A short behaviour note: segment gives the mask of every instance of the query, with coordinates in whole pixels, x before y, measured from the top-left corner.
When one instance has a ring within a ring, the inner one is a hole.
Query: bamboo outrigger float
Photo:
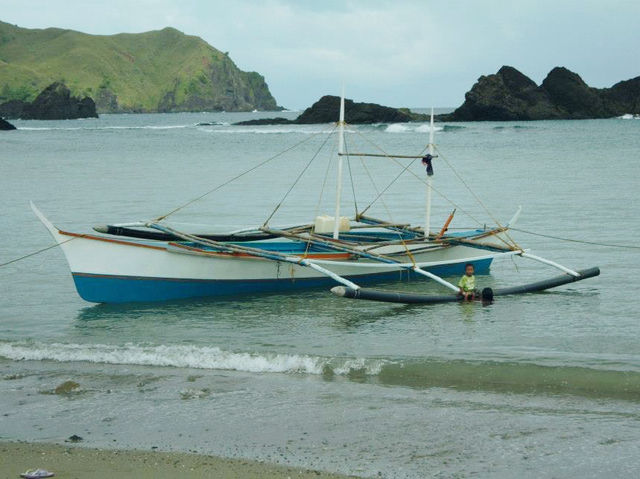
[[[464,297],[458,294],[452,295],[431,295],[367,289],[362,288],[356,289],[343,286],[336,286],[330,290],[337,296],[346,298],[406,304],[430,304],[456,302],[464,302]],[[539,292],[574,282],[594,277],[600,274],[599,268],[596,267],[578,271],[579,277],[565,274],[537,282],[511,287],[502,288],[488,291],[484,290],[477,299],[484,302],[492,302],[494,297]]]
[[[433,112],[426,155],[396,155],[373,153],[349,153],[345,151],[344,94],[337,125],[338,139],[337,183],[334,216],[318,216],[313,223],[280,228],[269,225],[269,221],[290,192],[293,185],[262,226],[225,233],[188,233],[171,226],[166,219],[169,215],[267,163],[277,156],[265,161],[167,214],[150,221],[94,227],[98,235],[72,233],[57,228],[32,204],[33,209],[66,255],[79,295],[89,302],[110,303],[169,300],[195,297],[252,294],[263,292],[287,292],[312,287],[341,285],[330,290],[336,295],[347,298],[406,303],[429,303],[461,301],[457,287],[442,277],[461,273],[467,263],[474,264],[477,273],[488,273],[492,260],[517,255],[563,270],[563,276],[524,286],[500,289],[492,292],[496,296],[537,291],[597,276],[598,268],[576,271],[549,260],[534,255],[521,248],[510,236],[509,229],[517,219],[519,211],[505,227],[496,220],[496,227],[449,233],[448,227],[454,216],[455,209],[438,233],[431,233],[431,210],[433,187],[432,159],[442,156],[435,154]],[[348,219],[341,215],[344,160],[350,157],[381,157],[397,162],[397,158],[422,159],[427,168],[427,180],[417,177],[426,184],[424,225],[420,227],[375,218],[365,215],[369,207],[406,171],[418,176],[402,163],[402,172],[376,198],[368,207]],[[410,277],[430,279],[451,292],[447,295],[418,295],[367,289],[360,285]],[[309,166],[310,161],[297,178],[294,186]]]

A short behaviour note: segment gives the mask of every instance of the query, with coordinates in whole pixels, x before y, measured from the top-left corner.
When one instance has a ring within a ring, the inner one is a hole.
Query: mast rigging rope
[[[285,194],[264,222],[263,227],[266,227],[268,223],[278,210],[299,181],[310,166],[313,162],[318,156],[337,127],[337,124],[327,135],[322,143],[310,160],[305,166],[299,174],[293,183],[289,188]]]
[[[466,210],[457,204],[438,189],[432,186],[431,187],[433,191],[434,191],[446,201],[450,203],[453,207],[457,209],[481,226],[485,224],[479,220],[474,216]],[[403,164],[392,156],[388,154],[385,150],[375,143],[369,139],[357,130],[354,131],[362,137],[362,138],[380,151],[385,154],[386,157],[393,161],[401,167],[404,168]],[[425,185],[429,185],[424,179],[411,170],[407,170],[409,173]],[[364,164],[364,160],[362,163]]]
[[[504,226],[500,222],[484,203],[480,198],[453,166],[446,158],[434,143],[434,147],[438,153],[440,158],[446,163],[456,176],[474,198],[479,205],[480,205],[496,224],[500,228],[504,229]],[[508,245],[516,248],[522,250],[522,249],[508,233],[506,230],[504,233],[507,238],[511,243],[511,245]],[[507,244],[502,238],[498,237],[501,241]]]
[[[179,206],[167,213],[154,219],[155,222],[161,221],[173,214],[196,202],[214,192],[253,171],[265,165],[273,160],[294,149],[321,134],[324,131],[320,131],[313,134],[301,141],[263,161],[257,165],[246,170],[199,196]]]
[[[358,215],[358,210],[357,199],[355,189],[355,185],[352,172],[346,139],[345,137],[344,141],[344,145],[345,151],[347,155],[346,157],[351,186],[353,196],[355,212],[355,217],[359,216]]]
[[[54,248],[60,246],[65,243],[72,241],[79,237],[73,237],[66,240],[35,251],[33,252],[0,264],[0,267],[8,266],[9,265],[39,254]]]
[[[534,232],[533,231],[515,228],[510,228],[508,229],[515,231],[531,235],[562,241],[583,244],[593,245],[597,246],[614,248],[633,249],[640,249],[640,246],[636,245],[626,245],[610,243],[605,243],[574,239],[570,238],[566,238],[553,235],[546,234]]]

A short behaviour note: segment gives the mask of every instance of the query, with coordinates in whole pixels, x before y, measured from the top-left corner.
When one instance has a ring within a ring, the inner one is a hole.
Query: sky
[[[346,0],[342,1],[324,0],[228,0],[0,0],[0,20],[29,28],[61,27],[96,34],[108,34],[154,30],[170,26],[189,34],[199,36],[221,51],[227,51],[240,69],[256,71],[264,75],[272,93],[280,105],[293,109],[306,108],[324,94],[339,94],[344,83],[347,97],[399,107],[454,107],[464,102],[464,95],[481,75],[494,73],[504,64],[516,67],[539,84],[553,66],[564,66],[578,73],[590,86],[607,87],[619,81],[640,75],[640,0]]]

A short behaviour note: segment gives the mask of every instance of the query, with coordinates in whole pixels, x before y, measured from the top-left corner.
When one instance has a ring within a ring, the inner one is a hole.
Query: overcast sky
[[[506,0],[308,1],[267,0],[263,1],[166,0],[0,0],[0,19],[23,27],[38,28],[53,26],[97,34],[146,31],[171,26],[189,34],[198,35],[220,50],[227,51],[241,69],[257,71],[264,75],[279,104],[296,109],[308,106],[324,94],[337,94],[344,81],[348,96],[358,101],[372,101],[394,106],[458,106],[464,99],[464,94],[480,75],[494,72],[503,64],[513,65],[539,83],[553,66],[561,65],[577,72],[592,86],[602,87],[640,75],[640,0]]]

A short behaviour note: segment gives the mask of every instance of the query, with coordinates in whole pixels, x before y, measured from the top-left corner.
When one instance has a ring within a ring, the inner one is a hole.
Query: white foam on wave
[[[294,133],[301,134],[329,134],[334,130],[317,130],[305,128],[241,128],[233,127],[235,128],[221,129],[205,129],[201,130],[209,133],[224,134],[290,134]]]
[[[126,129],[156,129],[160,130],[171,129],[176,129],[191,128],[194,126],[191,124],[187,124],[183,125],[174,125],[156,126],[150,125],[152,126],[129,127],[105,127],[105,129],[121,129],[119,128]]]
[[[160,130],[191,128],[195,125],[190,124],[188,125],[169,125],[157,126],[153,125],[137,126],[109,126],[89,127],[85,126],[79,127],[20,127],[19,130],[36,131],[52,131],[56,130],[67,131],[90,130],[139,130],[143,129]]]
[[[409,132],[428,133],[430,130],[430,124],[421,124],[417,125],[413,124],[395,123],[393,124],[389,124],[385,130],[385,132],[392,133],[404,133]],[[442,131],[444,127],[440,126],[434,126],[434,131]]]
[[[410,130],[409,126],[404,124],[389,124],[385,130],[385,131],[391,133],[405,132],[410,131]]]
[[[63,130],[70,131],[87,129],[88,128],[80,127],[66,127],[62,128],[62,127],[57,128],[53,127],[20,127],[19,130],[26,131],[42,131]]]
[[[427,132],[427,134],[430,130],[430,125],[428,124],[424,124],[416,127],[414,131],[422,133]],[[441,126],[435,126],[434,124],[434,131],[442,131],[445,129]]]
[[[101,344],[81,344],[14,342],[0,342],[0,357],[12,360],[20,360],[68,362],[86,362],[106,364],[133,365],[242,371],[253,372],[323,374],[328,368],[335,374],[344,375],[354,371],[363,371],[369,375],[377,375],[386,361],[373,359],[355,358],[328,358],[324,357],[292,354],[231,352],[215,347],[176,345],[147,346],[134,344],[127,344],[122,346]]]

